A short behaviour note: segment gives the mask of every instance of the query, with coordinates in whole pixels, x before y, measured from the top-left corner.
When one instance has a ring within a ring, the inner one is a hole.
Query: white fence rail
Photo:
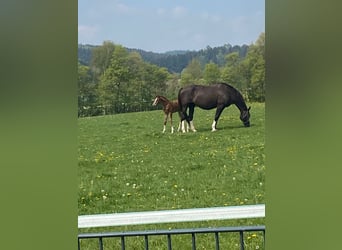
[[[252,205],[236,206],[224,207],[202,208],[157,211],[139,212],[118,213],[110,214],[82,215],[78,217],[78,228],[108,227],[111,226],[136,225],[141,224],[153,224],[162,223],[183,222],[202,221],[211,220],[237,219],[256,218],[265,217],[265,204],[259,204],[257,205]]]

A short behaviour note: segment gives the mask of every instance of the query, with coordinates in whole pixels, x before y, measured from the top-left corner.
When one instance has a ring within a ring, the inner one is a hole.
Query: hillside
[[[139,53],[143,59],[145,61],[158,66],[167,68],[171,72],[180,73],[189,63],[193,58],[198,58],[202,65],[204,65],[210,62],[214,62],[220,66],[224,65],[225,61],[225,56],[233,52],[238,52],[241,57],[245,57],[247,52],[248,46],[244,45],[241,46],[237,45],[233,46],[229,44],[225,44],[225,45],[217,47],[212,48],[208,46],[205,48],[198,51],[180,50],[174,51],[170,51],[163,53],[156,53],[139,49],[125,48],[130,52],[134,51]],[[78,59],[82,65],[90,65],[92,50],[98,46],[94,45],[88,45],[78,44]]]

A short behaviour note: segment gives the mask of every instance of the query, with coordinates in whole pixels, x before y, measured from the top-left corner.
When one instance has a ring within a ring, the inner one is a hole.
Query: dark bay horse
[[[216,126],[219,118],[221,114],[224,109],[234,103],[240,111],[240,118],[244,125],[244,126],[249,127],[250,125],[249,119],[250,117],[249,108],[247,108],[246,104],[240,92],[233,87],[225,83],[216,83],[218,84],[207,85],[209,86],[199,85],[192,85],[179,89],[178,100],[181,111],[181,115],[182,131],[185,132],[184,125],[184,120],[186,120],[190,127],[192,131],[196,132],[194,127],[193,122],[194,107],[197,106],[203,109],[209,110],[210,109],[217,108],[214,120],[212,124],[212,131],[217,131]],[[187,108],[189,108],[189,115],[187,115]]]
[[[170,118],[171,132],[172,134],[174,131],[174,130],[172,122],[172,114],[176,112],[178,112],[180,117],[180,109],[178,104],[178,100],[169,101],[166,97],[157,95],[154,100],[152,105],[155,106],[159,104],[160,102],[163,106],[163,110],[165,115],[164,122],[163,133],[165,132],[167,123],[168,117]],[[178,130],[179,132],[180,128],[180,124],[182,123],[179,123]]]

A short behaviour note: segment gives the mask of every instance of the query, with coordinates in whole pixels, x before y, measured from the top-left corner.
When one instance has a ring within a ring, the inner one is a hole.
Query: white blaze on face
[[[156,106],[156,105],[158,101],[158,97],[156,97],[152,105],[155,106]]]

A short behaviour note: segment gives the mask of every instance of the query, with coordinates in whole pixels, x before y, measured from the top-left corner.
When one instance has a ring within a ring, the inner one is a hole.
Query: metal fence
[[[220,233],[239,233],[240,237],[240,249],[243,250],[245,249],[244,232],[254,232],[261,231],[263,234],[263,249],[265,249],[265,226],[260,226],[231,227],[209,228],[185,229],[161,230],[138,231],[122,232],[93,233],[84,233],[78,235],[78,250],[81,250],[81,240],[97,238],[99,246],[98,249],[103,250],[104,246],[103,238],[111,238],[113,237],[121,239],[121,249],[124,250],[126,249],[126,238],[136,236],[144,238],[144,249],[146,250],[150,249],[149,246],[149,241],[150,237],[163,235],[166,236],[167,244],[167,249],[172,250],[172,236],[174,235],[187,234],[191,235],[191,242],[192,250],[196,250],[196,235],[200,234],[209,233],[214,235],[215,245],[215,249],[218,250],[220,249]]]
[[[172,210],[147,212],[128,213],[116,214],[79,216],[78,220],[79,228],[87,228],[107,226],[132,225],[147,224],[153,223],[180,222],[198,221],[224,219],[239,219],[265,217],[265,204],[259,204],[261,205],[241,206],[212,208]],[[207,228],[183,229],[157,230],[132,231],[122,232],[83,233],[78,234],[78,250],[81,250],[81,243],[87,240],[94,239],[98,241],[98,245],[97,249],[103,250],[105,245],[104,239],[115,238],[119,240],[121,249],[125,250],[127,246],[126,239],[132,237],[138,237],[142,238],[145,250],[150,249],[149,243],[151,239],[157,236],[165,236],[168,250],[172,250],[172,239],[177,235],[191,235],[191,249],[195,250],[197,245],[196,240],[200,234],[212,234],[216,250],[220,250],[220,235],[228,233],[239,234],[239,244],[241,250],[245,250],[245,233],[250,232],[258,232],[262,233],[262,243],[263,245],[261,249],[265,249],[265,225],[259,225],[257,226],[243,226],[229,227]]]

